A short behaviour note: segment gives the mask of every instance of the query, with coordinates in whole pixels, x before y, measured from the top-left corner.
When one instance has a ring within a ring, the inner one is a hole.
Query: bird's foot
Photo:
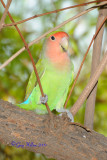
[[[74,118],[72,114],[69,110],[62,108],[61,109],[57,109],[58,112],[60,112],[62,113],[58,115],[61,116],[62,116],[63,113],[66,112],[68,117],[70,118],[71,122],[74,122]]]
[[[43,98],[41,95],[40,100],[40,104],[46,104],[47,100],[48,102],[48,97],[45,93]]]
[[[61,109],[57,109],[57,113],[58,112],[62,113],[58,115],[61,116],[62,116],[63,113],[66,112],[71,121],[72,122],[68,122],[72,125],[75,125],[80,127],[84,129],[88,132],[91,132],[91,130],[85,126],[83,126],[83,125],[76,122],[74,122],[74,118],[72,114],[69,110],[62,108]]]

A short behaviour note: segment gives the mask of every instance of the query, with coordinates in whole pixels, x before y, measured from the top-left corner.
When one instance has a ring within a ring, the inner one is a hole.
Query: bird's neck
[[[71,67],[71,61],[68,55],[66,54],[68,53],[60,53],[56,52],[58,53],[53,53],[53,51],[50,52],[52,53],[46,52],[49,54],[45,54],[45,59],[48,61],[46,62],[50,64],[48,65],[54,66],[52,67],[60,71],[67,71],[65,70],[69,71]]]

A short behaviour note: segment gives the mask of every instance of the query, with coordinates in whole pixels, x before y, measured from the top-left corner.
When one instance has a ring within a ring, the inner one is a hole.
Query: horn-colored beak
[[[64,52],[67,52],[69,45],[68,38],[64,37],[64,39],[63,37],[60,43],[61,47]]]

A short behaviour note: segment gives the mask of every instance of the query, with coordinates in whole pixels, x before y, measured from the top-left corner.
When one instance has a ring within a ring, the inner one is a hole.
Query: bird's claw
[[[72,114],[69,110],[63,108],[56,111],[60,112],[62,113],[58,115],[61,116],[62,116],[63,113],[66,112],[68,117],[70,118],[71,122],[74,122],[74,118]]]
[[[48,102],[48,97],[45,93],[43,98],[41,95],[40,100],[40,104],[46,104],[47,100]]]

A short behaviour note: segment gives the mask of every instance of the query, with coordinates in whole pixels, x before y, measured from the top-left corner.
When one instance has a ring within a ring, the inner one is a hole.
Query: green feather
[[[73,69],[73,65],[72,63],[71,68],[69,72],[64,71],[62,72],[58,70],[57,70],[50,65],[44,58],[43,60],[39,60],[37,64],[36,65],[40,78],[44,93],[47,95],[48,95],[48,104],[50,108],[51,112],[54,109],[58,109],[63,108],[63,106],[65,102],[69,88],[69,87],[73,80],[74,73]],[[43,114],[47,113],[47,110],[45,106],[46,105],[40,104],[40,98],[41,94],[38,83],[37,84],[37,79],[36,79],[34,71],[33,71],[30,77],[27,88],[26,93],[26,99],[29,97],[29,103],[25,104],[24,103],[20,104],[18,104],[19,107],[28,110],[34,110],[39,114]],[[30,95],[30,97],[28,96]]]
[[[26,90],[25,100],[27,100],[29,96],[33,90],[34,88],[37,84],[37,80],[34,70],[33,70],[30,76]],[[44,68],[42,64],[42,59],[39,59],[36,65],[36,68],[38,72],[39,76],[40,79],[44,71]]]

